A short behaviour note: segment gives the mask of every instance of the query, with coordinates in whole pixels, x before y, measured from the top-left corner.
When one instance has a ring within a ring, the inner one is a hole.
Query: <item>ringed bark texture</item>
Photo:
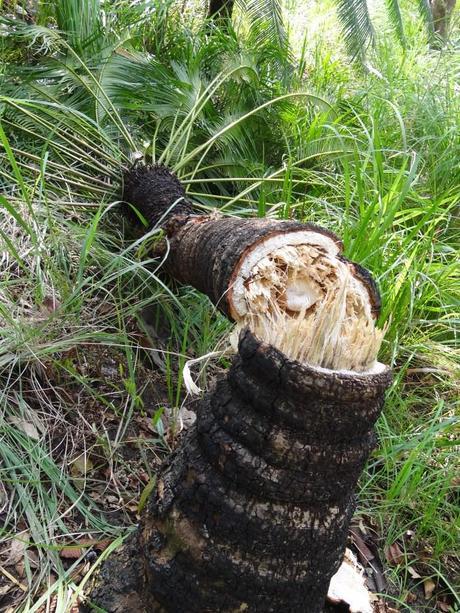
[[[134,212],[129,205],[133,205],[147,221],[149,228],[164,224],[172,217],[176,215],[181,215],[185,216],[193,214],[192,205],[186,196],[184,188],[178,178],[166,167],[162,165],[145,166],[137,165],[123,175],[123,192],[122,197],[127,206],[125,210],[134,221],[135,216],[129,214]]]
[[[320,613],[323,609],[330,580],[341,564],[350,520],[355,508],[355,487],[365,462],[375,443],[373,426],[383,406],[384,393],[392,378],[387,368],[376,374],[351,374],[315,369],[291,360],[274,348],[257,340],[248,329],[241,333],[238,352],[229,371],[203,399],[197,413],[197,421],[178,449],[163,466],[156,491],[152,497],[137,534],[135,549],[143,567],[137,572],[143,583],[137,588],[146,609],[196,613],[234,611]],[[119,571],[113,566],[105,569],[102,578],[105,582],[92,594],[96,603],[110,611],[117,611],[116,604],[123,597],[116,593]]]

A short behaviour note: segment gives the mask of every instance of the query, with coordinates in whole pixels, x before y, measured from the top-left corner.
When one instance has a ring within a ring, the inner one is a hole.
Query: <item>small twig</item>
[[[9,501],[7,492],[6,488],[2,482],[0,480],[0,501],[1,503],[1,498],[4,497],[4,502],[0,507],[0,513],[2,513],[5,509],[8,504]]]
[[[17,586],[24,592],[27,592],[28,588],[24,584],[20,582],[10,573],[4,568],[0,565],[0,572],[8,579]]]
[[[427,374],[431,373],[436,374],[451,374],[451,372],[447,369],[442,368],[426,367],[422,367],[418,368],[411,368],[407,369],[406,374],[420,374],[418,373]]]

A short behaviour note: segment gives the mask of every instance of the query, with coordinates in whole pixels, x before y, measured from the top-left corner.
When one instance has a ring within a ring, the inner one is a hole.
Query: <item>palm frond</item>
[[[55,16],[58,28],[65,37],[70,46],[81,54],[90,52],[94,52],[95,48],[103,38],[100,34],[102,28],[100,0],[87,0],[83,3],[78,0],[60,0],[50,5],[54,8]]]
[[[280,0],[240,0],[239,3],[249,21],[251,29],[255,29],[256,36],[255,37],[257,42],[271,43],[278,46],[281,50],[289,50],[289,45],[288,36],[284,25],[281,4]]]
[[[428,31],[429,35],[434,35],[434,24],[432,11],[430,1],[428,0],[417,0],[419,11],[424,21]]]
[[[174,117],[178,110],[187,105],[188,92],[193,88],[181,73],[178,77],[171,68],[161,64],[152,57],[144,54],[119,49],[110,56],[101,71],[99,79],[103,90],[118,108],[136,113],[150,112],[159,117]],[[99,109],[99,118],[102,117],[103,109]]]
[[[341,24],[348,52],[353,59],[363,60],[366,51],[369,45],[373,42],[374,36],[374,30],[369,13],[367,0],[336,0],[339,20]]]
[[[4,41],[13,40],[31,49],[41,55],[47,55],[57,50],[63,44],[58,30],[35,24],[31,24],[21,20],[11,18],[0,14],[0,26],[2,29],[2,37]]]
[[[406,45],[404,29],[399,0],[386,0],[387,11],[390,22],[397,37],[402,46]]]

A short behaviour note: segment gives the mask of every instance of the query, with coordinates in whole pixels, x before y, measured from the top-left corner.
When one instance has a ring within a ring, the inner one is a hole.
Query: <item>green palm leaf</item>
[[[339,19],[341,23],[347,49],[352,58],[362,60],[369,45],[373,42],[374,36],[374,31],[370,17],[368,7],[367,0],[336,0]]]
[[[71,47],[82,55],[87,55],[96,51],[103,38],[101,35],[102,27],[100,0],[87,0],[83,3],[78,0],[60,0],[51,4],[58,28],[64,36]]]
[[[399,0],[386,0],[387,11],[391,24],[396,35],[401,44],[404,46],[406,42],[405,39],[404,29]]]
[[[269,42],[284,50],[289,48],[288,36],[284,25],[280,0],[240,0],[239,4],[250,22],[252,28],[256,28],[256,39],[260,42]]]
[[[431,6],[429,0],[418,0],[419,11],[425,23],[427,28],[430,35],[434,35],[434,25],[432,11]]]

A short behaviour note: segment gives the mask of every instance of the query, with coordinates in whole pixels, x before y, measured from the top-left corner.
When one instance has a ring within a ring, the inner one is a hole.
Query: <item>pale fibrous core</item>
[[[362,281],[353,274],[353,266],[337,257],[339,253],[339,247],[332,239],[319,233],[307,231],[274,236],[255,247],[240,265],[232,290],[231,296],[237,328],[248,326],[258,338],[278,348],[290,358],[312,366],[336,370],[360,372],[373,372],[380,367],[376,360],[384,332],[376,327],[368,290]]]

